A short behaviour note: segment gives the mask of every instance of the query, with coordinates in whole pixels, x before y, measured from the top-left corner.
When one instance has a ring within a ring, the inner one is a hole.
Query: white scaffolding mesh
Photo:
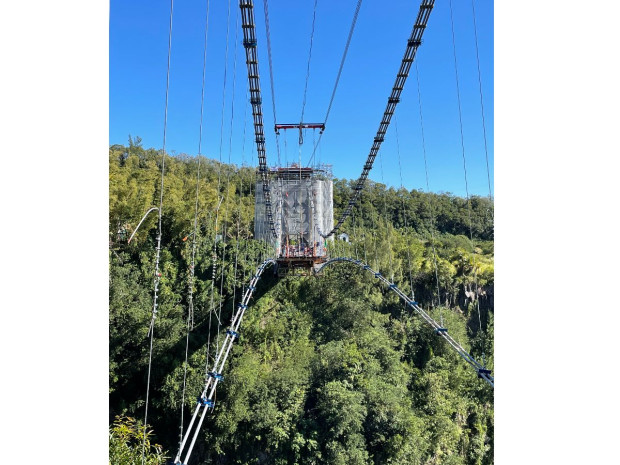
[[[275,228],[278,235],[277,239],[272,236],[267,219],[261,182],[257,182],[256,186],[255,207],[255,222],[254,233],[256,239],[264,240],[277,247],[281,255],[291,252],[297,254],[304,250],[306,255],[325,256],[324,240],[320,234],[328,232],[333,228],[333,182],[324,176],[317,176],[313,173],[304,173],[298,177],[292,175],[293,171],[286,171],[282,174],[277,173],[271,181],[270,186],[272,206]]]

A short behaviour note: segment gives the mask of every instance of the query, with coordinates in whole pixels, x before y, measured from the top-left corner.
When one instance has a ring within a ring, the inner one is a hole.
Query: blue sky
[[[365,1],[362,5],[338,89],[317,154],[321,162],[332,164],[335,177],[358,179],[390,94],[419,6],[419,1]],[[127,144],[129,134],[142,137],[144,147],[162,148],[170,1],[110,1],[109,84],[109,143]],[[228,61],[225,67],[228,1],[210,1],[202,146],[202,155],[227,162],[257,165],[250,106],[246,99],[247,75],[237,0],[231,1]],[[430,190],[465,195],[465,185],[450,20],[449,2],[436,2],[416,58],[419,73]],[[174,6],[166,150],[171,153],[198,154],[206,0],[199,2],[176,2]],[[269,5],[276,111],[279,123],[298,122],[301,115],[314,1],[286,2],[272,0]],[[471,1],[453,1],[453,9],[469,194],[489,195]],[[326,113],[357,0],[337,1],[318,0],[304,121],[323,122]],[[400,187],[396,128],[397,124],[403,182],[405,188],[426,190],[415,67],[411,70],[400,103],[369,178]],[[493,45],[493,2],[475,0],[476,17],[489,163],[493,182],[493,122],[494,118]],[[257,34],[268,164],[277,164],[263,3],[257,0],[254,8]],[[281,163],[298,160],[299,148],[295,131],[280,135]],[[306,165],[312,152],[313,131],[307,131],[301,151],[302,164]],[[227,76],[224,95],[224,72]]]

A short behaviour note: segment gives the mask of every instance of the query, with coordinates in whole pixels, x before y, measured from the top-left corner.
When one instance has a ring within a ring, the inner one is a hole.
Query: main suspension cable
[[[322,236],[326,238],[337,232],[347,218],[350,214],[352,208],[356,204],[375,159],[383,141],[403,89],[418,48],[421,45],[423,33],[426,27],[432,9],[434,5],[434,0],[422,0],[416,21],[407,44],[406,50],[391,93],[381,122],[378,129],[371,149],[361,175],[356,184],[348,204],[335,227],[328,233]]]
[[[164,119],[162,155],[160,192],[160,200],[158,212],[158,229],[156,253],[153,301],[153,307],[149,331],[150,339],[148,372],[147,379],[147,389],[145,403],[145,415],[144,419],[141,461],[143,465],[145,460],[146,432],[148,417],[148,410],[153,347],[154,327],[157,311],[158,288],[161,275],[159,271],[159,265],[161,246],[163,197],[164,185],[165,161],[165,152],[167,121],[168,102],[169,92],[170,68],[173,10],[173,0],[171,0],[169,20],[169,35],[167,65]]]

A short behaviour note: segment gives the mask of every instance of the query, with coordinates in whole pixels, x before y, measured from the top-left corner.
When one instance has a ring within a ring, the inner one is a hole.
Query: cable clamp
[[[239,336],[239,333],[230,329],[229,328],[226,332],[226,334],[231,335],[233,339],[237,338],[238,340]]]
[[[214,406],[214,401],[210,399],[207,399],[201,396],[198,396],[197,399],[199,405],[202,405],[208,408],[213,408]]]
[[[447,333],[448,330],[446,328],[440,327],[441,328],[437,328],[434,330],[435,334],[439,334],[438,335],[443,332]]]
[[[209,371],[211,372],[208,372],[208,376],[215,379],[219,381],[223,381],[224,378],[222,374],[213,371]]]

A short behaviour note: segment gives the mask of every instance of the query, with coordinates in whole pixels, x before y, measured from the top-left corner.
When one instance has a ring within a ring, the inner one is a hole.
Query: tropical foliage
[[[493,392],[444,342],[365,271],[345,264],[333,264],[317,276],[278,277],[265,272],[242,323],[240,340],[234,347],[217,394],[215,411],[206,419],[192,456],[192,463],[263,464],[485,464],[493,463]],[[192,320],[188,319],[188,295],[196,202],[198,158],[166,155],[158,311],[155,323],[148,421],[164,449],[149,444],[150,463],[163,463],[163,455],[174,456],[178,445],[182,411],[186,426],[204,381],[206,364],[211,362],[240,293],[262,259],[270,255],[266,246],[252,239],[256,174],[254,168],[225,165],[202,157],[200,161]],[[335,241],[329,245],[331,255],[355,256],[379,270],[430,311],[471,354],[493,369],[493,203],[485,198],[462,199],[448,194],[429,194],[370,183],[344,229],[352,242]],[[110,464],[123,464],[143,451],[136,441],[143,428],[130,418],[143,416],[149,353],[148,333],[152,310],[157,211],[148,215],[128,245],[127,241],[146,211],[159,203],[161,152],[142,148],[138,138],[127,146],[110,146]],[[353,181],[334,180],[335,216],[346,206]],[[186,339],[189,359],[185,366]]]

